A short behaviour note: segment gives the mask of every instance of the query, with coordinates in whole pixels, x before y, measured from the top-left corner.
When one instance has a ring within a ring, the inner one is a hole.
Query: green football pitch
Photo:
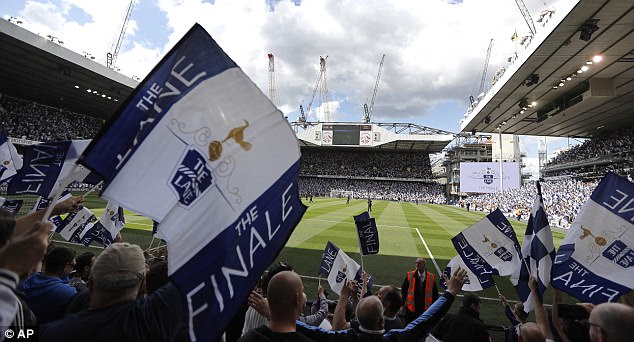
[[[469,212],[464,209],[447,205],[421,204],[417,205],[409,202],[374,201],[371,214],[376,220],[379,233],[380,251],[378,255],[367,256],[363,258],[364,268],[375,278],[375,291],[379,285],[390,284],[400,287],[406,272],[413,269],[415,258],[421,256],[427,258],[427,269],[434,273],[444,269],[449,260],[457,254],[450,240],[453,236],[487,215],[482,212]],[[315,298],[319,283],[328,288],[327,282],[317,277],[322,252],[327,242],[331,241],[359,263],[361,263],[353,217],[367,210],[367,200],[352,200],[347,205],[345,199],[315,198],[313,203],[304,202],[309,208],[278,257],[279,260],[292,265],[303,278],[306,292],[309,298]],[[151,238],[152,221],[136,213],[125,211],[126,227],[122,233],[125,241],[138,244],[143,248],[157,245],[158,241]],[[486,324],[497,326],[508,325],[503,313],[502,307],[497,300],[497,289],[493,287],[476,294],[486,299],[482,306],[482,317]],[[500,292],[512,300],[517,300],[517,296],[508,277],[494,277]],[[99,217],[103,211],[106,203],[91,193],[84,204]],[[521,243],[526,226],[525,222],[509,219]],[[79,253],[88,250],[98,253],[101,248],[95,246],[87,247],[72,245]],[[561,242],[565,233],[554,231],[553,236],[556,248]],[[545,302],[551,302],[552,290],[548,289],[545,296]],[[56,243],[64,244],[58,236],[55,236]],[[575,300],[566,296],[565,301],[571,303]],[[451,310],[455,310],[460,306],[457,302]],[[328,298],[335,299],[336,294],[330,294]]]

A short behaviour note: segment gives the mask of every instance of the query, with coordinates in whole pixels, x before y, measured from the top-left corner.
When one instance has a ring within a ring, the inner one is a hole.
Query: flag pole
[[[499,296],[501,295],[501,293],[496,283],[495,286],[495,287]]]
[[[103,180],[101,181],[92,187],[83,195],[82,196],[85,200],[85,197],[91,193],[99,187],[103,182]]]
[[[53,210],[55,205],[55,202],[59,197],[65,189],[65,187],[66,186],[62,187],[60,185],[66,182],[67,178],[70,177],[75,173],[79,165],[75,164],[71,170],[68,175],[68,177],[61,180],[57,183],[58,188],[53,194],[52,198],[51,203],[47,209],[42,219],[42,223],[48,221]]]

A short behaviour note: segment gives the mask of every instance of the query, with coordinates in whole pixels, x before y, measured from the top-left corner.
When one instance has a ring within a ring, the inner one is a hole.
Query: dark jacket
[[[28,305],[35,315],[39,324],[46,323],[61,318],[64,314],[66,308],[71,299],[77,294],[77,290],[59,277],[47,276],[39,272],[33,274],[19,284],[18,289],[25,294],[24,298]]]
[[[485,342],[490,341],[488,332],[486,326],[480,318],[478,312],[477,312],[469,307],[461,307],[457,314],[449,314],[445,316],[434,330],[433,335],[444,342],[458,342],[462,341]]]
[[[415,320],[410,323],[405,329],[395,329],[383,334],[370,334],[356,331],[352,329],[334,332],[310,326],[300,322],[297,323],[297,331],[315,341],[319,342],[323,341],[328,342],[351,341],[389,341],[400,342],[417,341],[425,336],[430,330],[446,313],[453,303],[454,297],[451,293],[445,292],[431,307]]]
[[[281,333],[273,332],[266,325],[251,330],[241,337],[238,341],[241,342],[261,342],[259,341],[268,342],[311,342],[311,340],[300,333],[296,332]]]
[[[42,325],[40,329],[40,341],[54,342],[79,341],[103,342],[148,341],[174,341],[186,318],[186,313],[179,291],[173,283],[168,283],[152,294],[142,299],[123,302],[106,308],[85,310],[67,316],[60,320]]]

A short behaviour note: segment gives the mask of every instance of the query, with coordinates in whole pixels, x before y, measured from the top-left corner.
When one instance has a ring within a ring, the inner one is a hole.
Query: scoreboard
[[[372,142],[372,124],[322,124],[322,140],[325,145],[341,145],[364,146],[370,146]]]

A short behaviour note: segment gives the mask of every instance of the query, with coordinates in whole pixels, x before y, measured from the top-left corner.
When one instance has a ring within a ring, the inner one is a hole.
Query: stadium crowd
[[[599,181],[585,181],[570,179],[555,181],[541,181],[541,185],[544,204],[551,225],[564,229],[568,229],[581,208],[597,185]],[[470,210],[486,211],[488,212],[498,208],[508,216],[517,217],[517,211],[520,210],[522,219],[528,219],[537,193],[535,182],[524,183],[519,189],[511,189],[501,193],[480,194],[467,197],[463,202],[463,206],[469,204]]]
[[[563,164],[571,162],[609,155],[613,153],[619,153],[623,152],[630,153],[634,152],[634,127],[628,127],[609,132],[604,135],[600,135],[588,140],[581,144],[574,146],[568,150],[559,154],[549,161],[548,166]]]
[[[374,177],[420,179],[431,179],[432,177],[429,155],[425,153],[413,152],[383,151],[361,151],[357,149],[335,150],[330,149],[326,151],[320,149],[304,148],[302,152],[302,164],[301,175],[309,175],[313,176],[320,175],[359,177]]]
[[[440,204],[446,203],[446,199],[441,185],[436,183],[397,181],[359,180],[360,179],[337,178],[305,177],[300,177],[299,187],[300,193],[304,196],[312,196],[331,197],[334,193],[341,194],[344,192],[352,192],[352,197],[359,199],[362,198],[369,198],[383,200],[397,201],[422,202]]]
[[[2,122],[2,128],[8,136],[25,139],[44,142],[51,141],[62,141],[76,139],[91,139],[97,132],[103,124],[103,120],[71,112],[66,110],[54,108],[39,104],[35,102],[27,101],[11,97],[3,94],[0,98],[0,122]]]

